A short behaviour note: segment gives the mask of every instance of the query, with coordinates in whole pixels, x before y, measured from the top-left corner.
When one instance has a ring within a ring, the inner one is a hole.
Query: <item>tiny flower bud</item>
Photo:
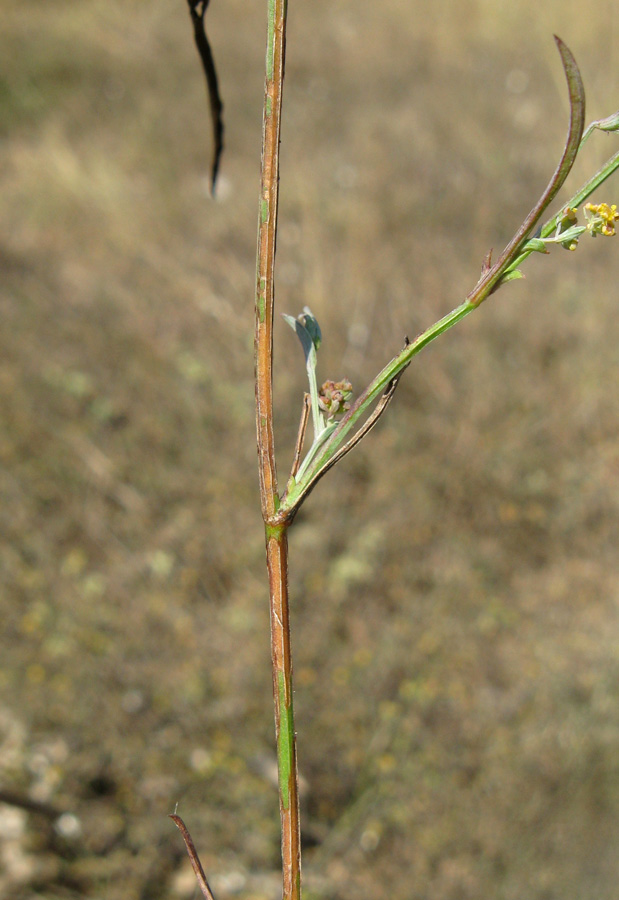
[[[557,222],[556,238],[565,232],[577,225],[577,208],[566,206]],[[561,242],[561,246],[565,249],[573,251],[577,248],[578,241],[578,237],[570,236],[565,239],[567,240]]]
[[[562,215],[561,224],[566,227],[560,229],[565,231],[565,228],[577,223],[577,208],[574,208],[567,206],[564,210]]]

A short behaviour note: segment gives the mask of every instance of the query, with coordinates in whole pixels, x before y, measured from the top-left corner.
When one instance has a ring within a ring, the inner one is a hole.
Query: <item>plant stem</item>
[[[269,577],[272,665],[279,782],[279,798],[282,838],[283,900],[300,900],[300,834],[297,767],[293,709],[292,670],[289,623],[287,530],[290,520],[278,514],[280,504],[278,491],[273,430],[273,387],[272,382],[273,344],[274,274],[278,206],[280,126],[285,53],[286,0],[268,0],[268,18],[260,199],[258,230],[255,331],[255,373],[257,434],[261,503],[266,535],[266,552]]]
[[[287,524],[267,527],[267,560],[270,590],[271,644],[277,751],[279,799],[280,808],[283,886],[283,900],[300,900],[301,892],[300,878],[301,874],[300,826],[296,748],[294,725],[291,650],[290,641],[288,585],[288,557]]]
[[[279,147],[285,46],[286,0],[268,0],[268,29],[261,165],[261,188],[259,210],[256,287],[255,348],[256,411],[260,488],[263,517],[266,523],[276,515],[279,503],[278,499],[273,428],[273,394],[272,381],[273,345],[274,270],[279,188]]]

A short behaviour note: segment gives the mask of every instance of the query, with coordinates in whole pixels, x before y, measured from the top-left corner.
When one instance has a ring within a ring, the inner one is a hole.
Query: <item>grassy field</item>
[[[252,313],[266,4],[213,0],[209,21],[225,105],[226,147],[218,201],[208,198],[210,143],[205,93],[184,0],[4,1],[0,49],[0,618],[0,797],[39,803],[38,812],[0,803],[0,891],[7,900],[157,900],[194,897],[194,882],[178,834],[166,816],[176,805],[192,830],[218,899],[267,900],[281,896],[263,535],[259,511],[253,417]],[[291,534],[297,724],[303,797],[306,897],[315,900],[616,900],[619,875],[618,240],[599,240],[530,261],[527,272],[415,361],[379,429],[312,494]],[[613,2],[448,0],[291,1],[283,138],[277,308],[295,315],[308,303],[323,326],[322,377],[348,377],[359,391],[404,341],[456,305],[476,282],[484,254],[502,247],[543,189],[560,154],[567,125],[566,90],[551,33],[559,33],[579,59],[588,92],[588,121],[619,108],[619,18]],[[277,431],[282,475],[292,454],[305,377],[299,347],[283,321],[276,330]],[[617,137],[596,136],[568,184],[573,189],[617,147]],[[601,199],[619,202],[619,178]]]

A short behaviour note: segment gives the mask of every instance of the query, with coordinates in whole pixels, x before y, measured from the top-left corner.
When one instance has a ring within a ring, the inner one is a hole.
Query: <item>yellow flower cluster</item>
[[[605,236],[613,236],[616,232],[615,223],[619,218],[616,205],[609,206],[607,203],[595,204],[587,203],[584,208],[585,217],[587,218],[587,229],[592,235],[601,234]]]

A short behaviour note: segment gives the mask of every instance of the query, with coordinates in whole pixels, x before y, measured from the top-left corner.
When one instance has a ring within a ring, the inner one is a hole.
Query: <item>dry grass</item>
[[[3,895],[14,900],[104,897],[108,900],[192,896],[178,835],[165,817],[179,800],[220,899],[276,897],[278,849],[263,552],[253,439],[251,320],[262,74],[263,5],[237,0],[212,5],[211,26],[226,106],[227,138],[220,203],[207,199],[208,119],[184,2],[7,2],[0,41],[1,304],[0,403],[2,614],[0,757],[1,783],[78,815],[82,834],[60,836],[44,817],[0,815],[7,843]],[[612,899],[619,874],[618,667],[617,245],[601,241],[533,261],[526,281],[508,287],[414,364],[381,428],[312,497],[291,534],[300,768],[304,775],[307,897],[345,900]],[[617,108],[617,16],[612,4],[451,2],[316,3],[292,3],[284,132],[279,309],[293,313],[309,303],[324,328],[323,374],[362,386],[403,341],[458,302],[475,280],[488,246],[501,247],[546,182],[564,139],[566,103],[551,32],[558,32],[577,54],[589,92],[589,119]],[[304,376],[297,345],[282,324],[277,362],[281,467],[291,452]],[[615,144],[599,137],[588,151],[589,168]],[[617,201],[617,181],[604,196]]]

